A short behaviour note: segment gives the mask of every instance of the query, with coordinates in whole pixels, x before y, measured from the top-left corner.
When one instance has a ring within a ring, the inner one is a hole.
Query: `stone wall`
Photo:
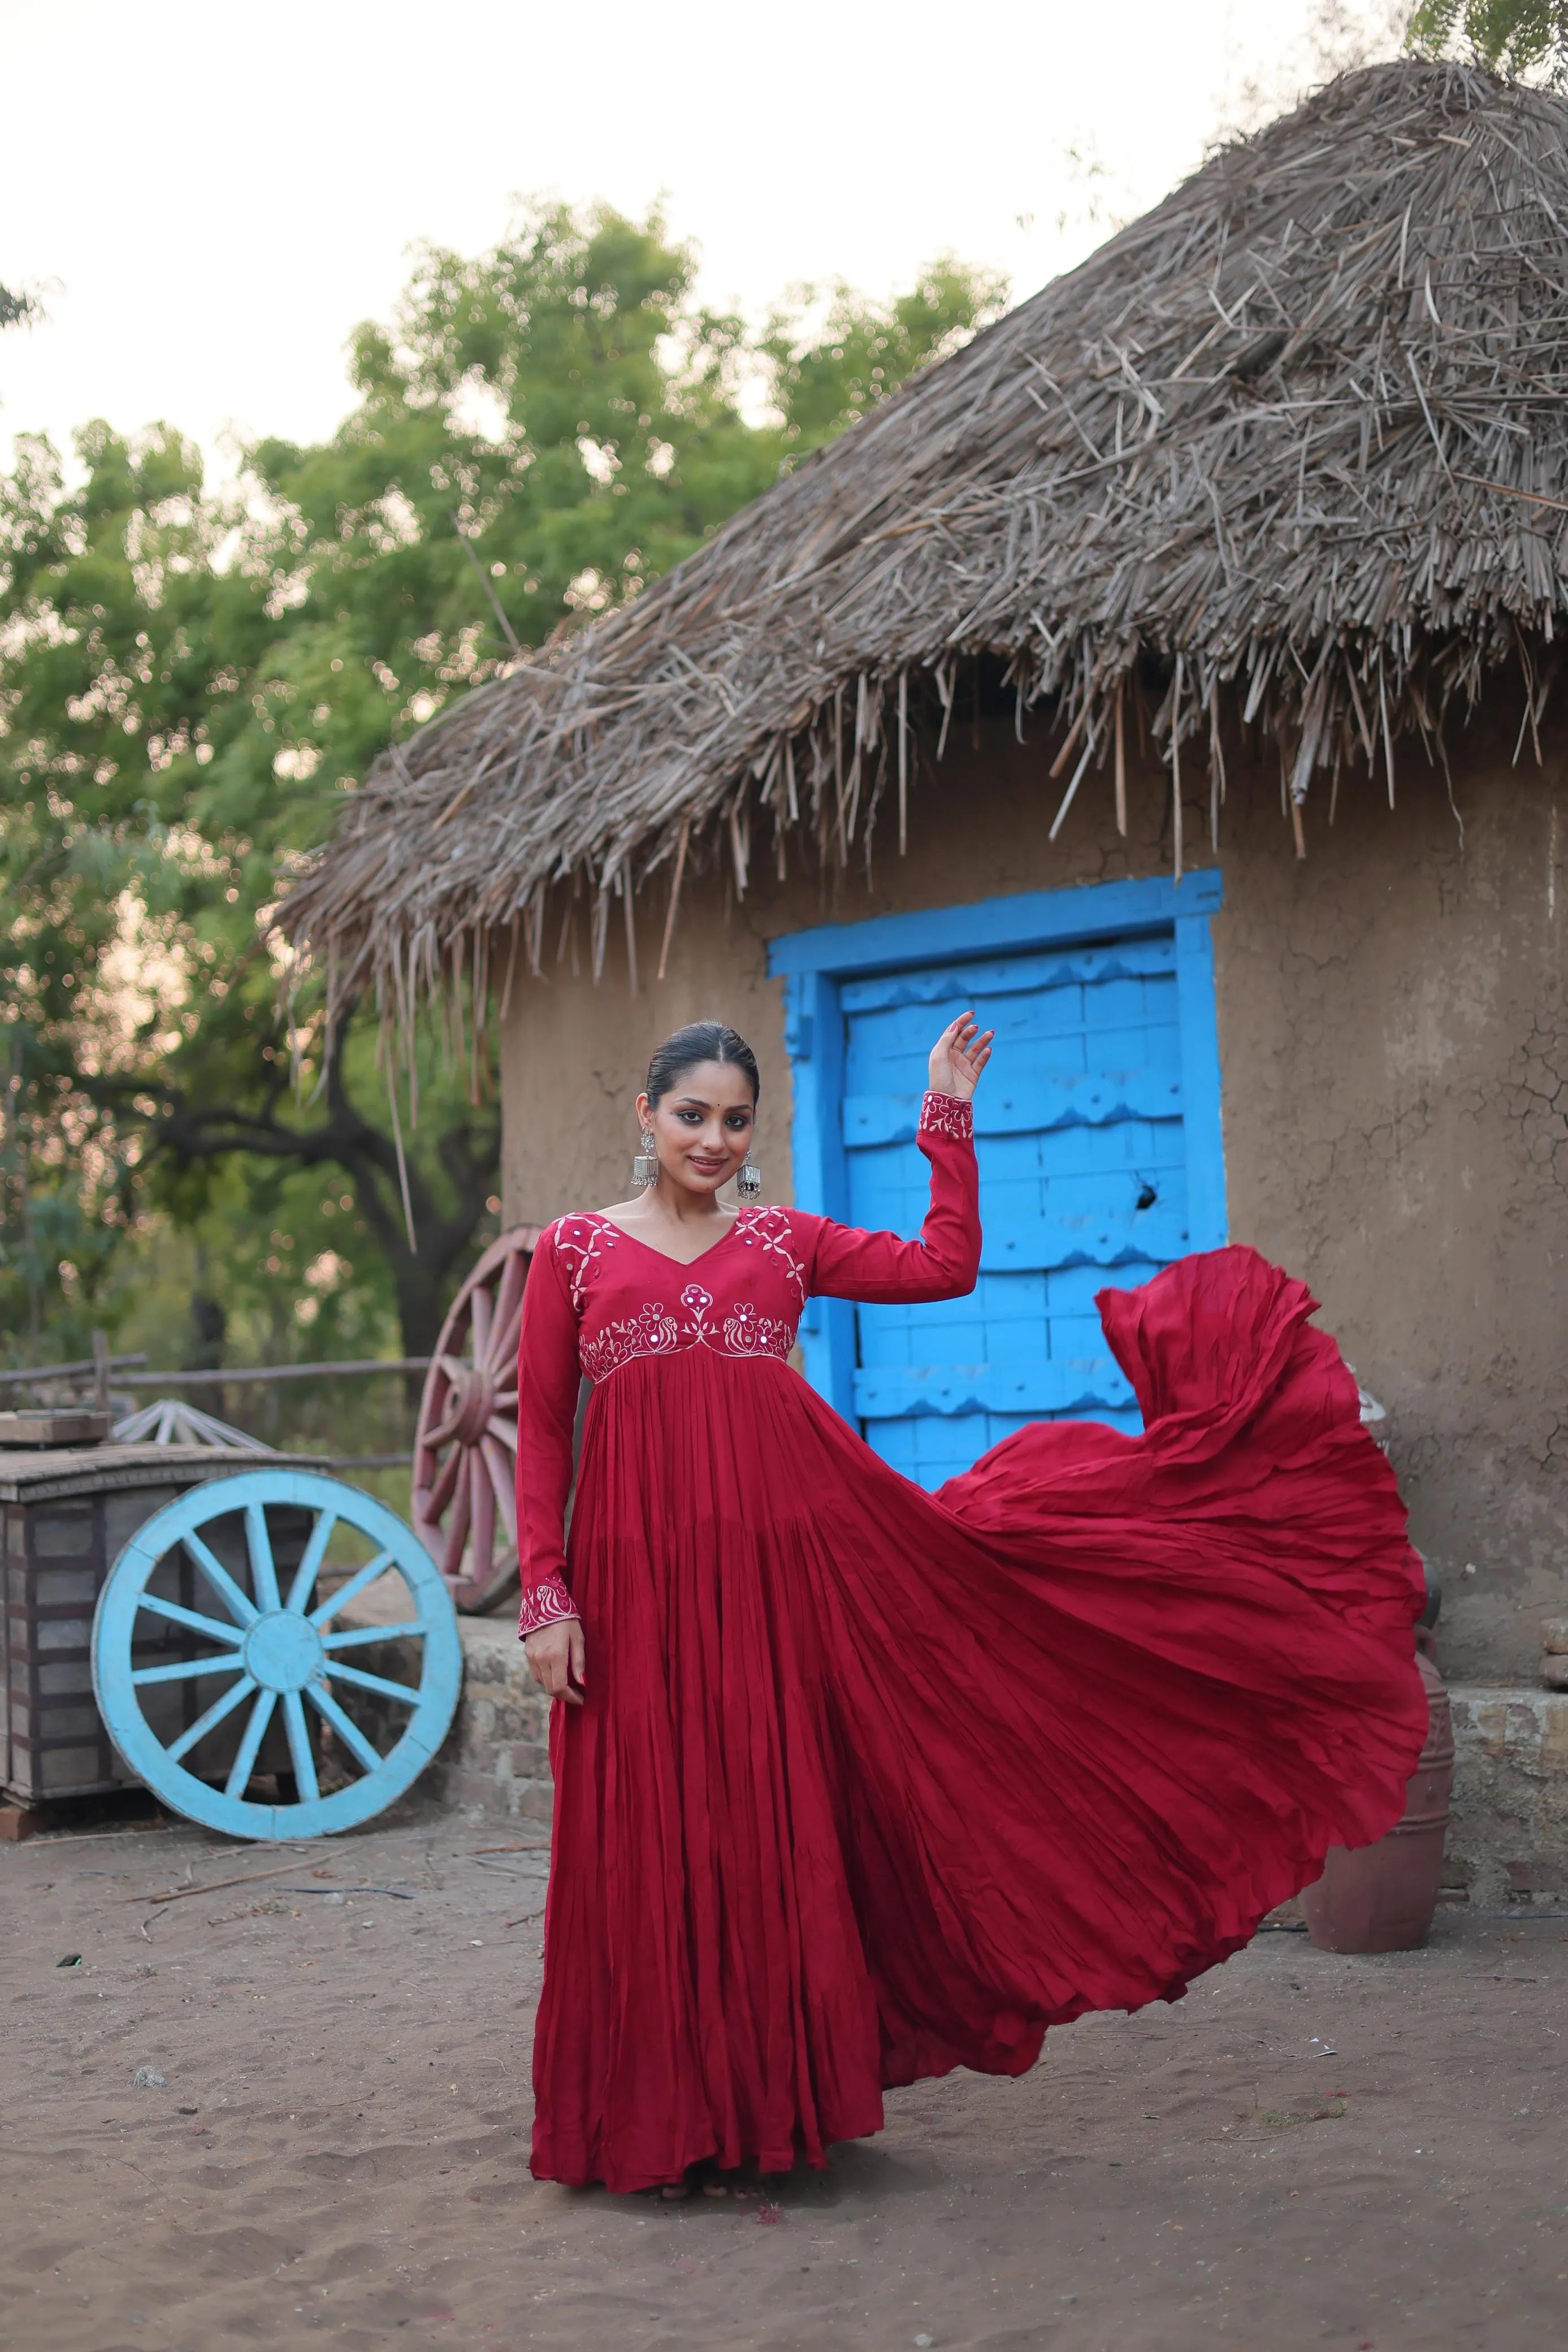
[[[1323,1300],[1323,1319],[1390,1414],[1391,1453],[1412,1508],[1412,1528],[1446,1587],[1438,1664],[1457,1679],[1516,1684],[1536,1673],[1541,1617],[1568,1610],[1563,1464],[1568,1429],[1568,993],[1563,978],[1565,740],[1511,765],[1517,712],[1453,741],[1453,793],[1416,746],[1401,750],[1395,810],[1383,775],[1344,777],[1332,831],[1321,784],[1306,814],[1308,859],[1296,860],[1274,766],[1257,766],[1232,744],[1220,851],[1226,903],[1214,926],[1230,1231],[1304,1276]],[[1010,721],[991,720],[911,788],[908,856],[901,859],[884,809],[870,865],[823,878],[800,872],[798,844],[780,880],[758,829],[744,901],[727,873],[687,877],[665,982],[652,984],[667,905],[662,887],[648,890],[637,915],[642,991],[632,998],[618,919],[601,984],[589,978],[586,899],[553,961],[562,907],[550,913],[548,978],[517,983],[503,1042],[506,1213],[532,1220],[627,1197],[639,1077],[653,1043],[685,1019],[718,1013],[751,1036],[765,1073],[758,1150],[768,1199],[789,1199],[789,1075],[782,1040],[782,988],[765,971],[768,940],[803,926],[1169,870],[1170,780],[1147,761],[1131,775],[1129,837],[1115,835],[1106,779],[1088,777],[1056,845],[1046,838],[1061,793],[1042,731],[1017,743]],[[1207,778],[1195,761],[1183,801],[1189,857],[1207,863]]]
[[[1568,1695],[1531,1688],[1458,1687],[1451,1692],[1456,1749],[1453,1815],[1446,1847],[1448,1888],[1451,1897],[1492,1909],[1514,1903],[1568,1903]]]
[[[499,1820],[528,1820],[549,1824],[554,1801],[549,1759],[549,1701],[530,1676],[514,1621],[466,1618],[460,1622],[465,1669],[463,1692],[450,1734],[419,1786],[442,1805]]]

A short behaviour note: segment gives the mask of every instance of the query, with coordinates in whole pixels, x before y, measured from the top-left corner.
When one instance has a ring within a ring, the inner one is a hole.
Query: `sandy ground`
[[[234,1847],[192,1829],[54,1837],[0,1850],[0,1994],[6,2005],[0,2110],[0,2346],[7,2352],[212,2352],[224,2346],[688,2347],[1051,2347],[1051,2352],[1187,2352],[1187,2347],[1511,2347],[1563,2342],[1568,2303],[1568,2107],[1563,2061],[1568,1923],[1444,1917],[1427,1951],[1364,1961],[1317,1954],[1301,1935],[1269,1933],[1174,2008],[1089,2020],[1051,2038],[1044,2063],[1017,2084],[961,2075],[891,2095],[886,2133],[747,2204],[660,2206],[530,2181],[528,2042],[538,1973],[544,1855],[509,1832],[408,1811],[389,1826],[305,1849]]]

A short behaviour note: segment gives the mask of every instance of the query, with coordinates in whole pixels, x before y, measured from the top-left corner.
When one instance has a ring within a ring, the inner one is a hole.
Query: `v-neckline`
[[[701,1264],[724,1246],[733,1235],[745,1212],[737,1211],[726,1232],[693,1259],[683,1260],[659,1249],[604,1213],[598,1213],[602,1222],[619,1235],[631,1240],[648,1254],[658,1257],[662,1262],[677,1269],[688,1271]]]

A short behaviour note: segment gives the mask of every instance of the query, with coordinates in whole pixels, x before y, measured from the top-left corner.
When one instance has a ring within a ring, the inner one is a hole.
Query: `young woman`
[[[1016,2075],[1033,2064],[1051,2023],[1166,1998],[1246,1941],[1268,1909],[1318,1875],[1329,1844],[1369,1843],[1397,1819],[1427,1722],[1412,1637],[1423,1588],[1391,1470],[1359,1425],[1357,1392],[1304,1287],[1239,1246],[1178,1262],[1137,1291],[1100,1294],[1106,1339],[1135,1388],[1146,1427],[1134,1438],[1096,1423],[1031,1424],[932,1496],[882,1463],[789,1364],[802,1308],[813,1295],[911,1303],[965,1296],[977,1283],[981,1242],[970,1101],[991,1048],[966,1013],[935,1044],[916,1140],[932,1165],[930,1207],[918,1240],[860,1232],[799,1211],[720,1202],[730,1178],[747,1194],[759,1074],[748,1046],[716,1023],[683,1029],[656,1052],[641,1097],[640,1198],[558,1221],[539,1241],[526,1292],[519,1371],[518,1522],[528,1658],[553,1699],[554,1852],[535,2057],[537,2176],[684,2194],[693,2169],[780,2171],[882,2126],[883,2088],[961,2066]],[[569,1544],[562,1541],[580,1375],[591,1382]]]

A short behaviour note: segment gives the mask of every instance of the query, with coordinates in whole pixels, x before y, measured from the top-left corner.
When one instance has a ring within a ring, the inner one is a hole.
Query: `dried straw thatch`
[[[899,837],[916,740],[937,749],[968,656],[1000,657],[1022,706],[1053,697],[1066,797],[1092,765],[1121,771],[1124,698],[1152,689],[1147,718],[1173,769],[1178,868],[1182,764],[1207,761],[1214,825],[1223,791],[1222,706],[1275,739],[1295,819],[1315,777],[1363,761],[1393,794],[1397,739],[1414,728],[1440,760],[1444,716],[1505,661],[1524,684],[1526,740],[1544,706],[1568,530],[1568,104],[1458,65],[1404,62],[1350,73],[1250,141],[1224,149],[1169,199],[807,463],[632,604],[455,705],[371,775],[330,848],[289,898],[287,928],[329,964],[339,994],[374,980],[385,1010],[408,1016],[416,987],[463,974],[483,1002],[490,940],[502,929],[538,970],[548,891],[567,877],[593,895],[597,970],[612,905],[655,871],[669,881],[666,947],[684,875],[699,857],[729,856],[741,889],[763,825],[780,861],[793,832],[809,856],[845,860],[865,841],[882,792],[896,797]]]

